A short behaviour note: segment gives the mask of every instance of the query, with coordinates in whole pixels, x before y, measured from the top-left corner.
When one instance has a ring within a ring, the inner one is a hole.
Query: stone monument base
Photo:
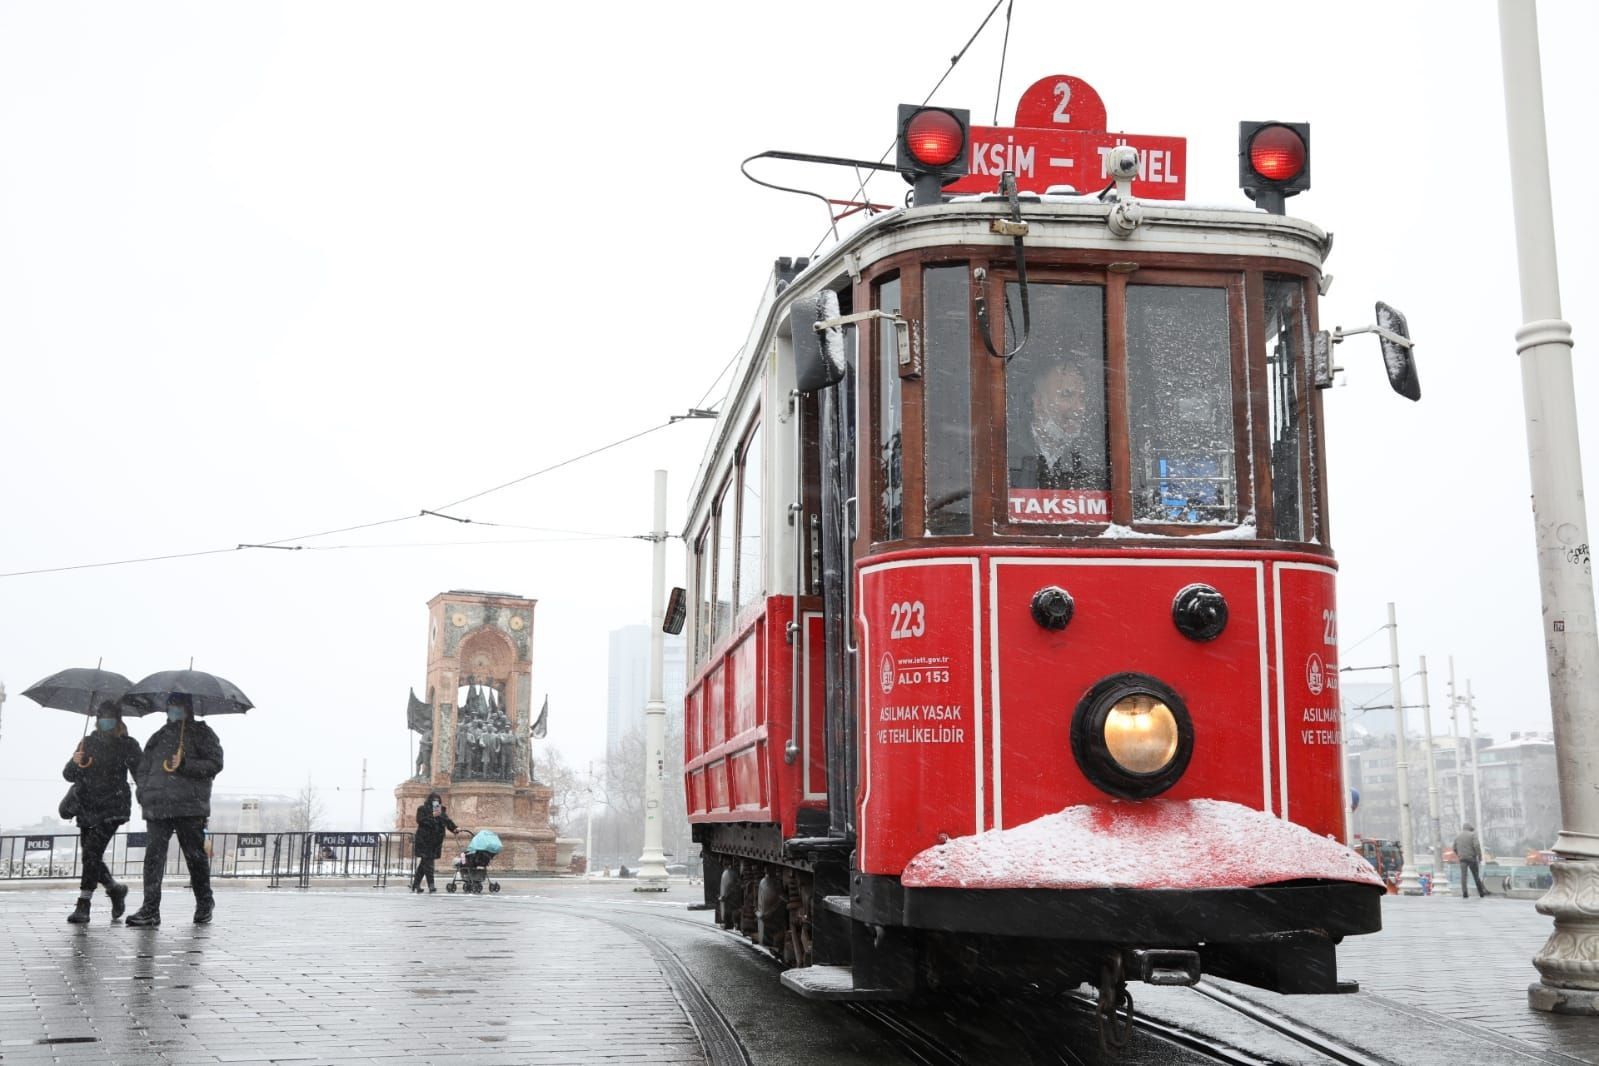
[[[439,785],[411,779],[396,788],[396,832],[414,832],[416,810],[431,792],[439,792],[451,819],[459,827],[470,832],[488,828],[501,838],[503,850],[490,867],[493,877],[558,873],[556,831],[549,825],[549,804],[554,790],[534,782],[526,784],[468,780]],[[466,841],[463,837],[457,844],[447,839],[438,865],[441,873],[446,873]]]

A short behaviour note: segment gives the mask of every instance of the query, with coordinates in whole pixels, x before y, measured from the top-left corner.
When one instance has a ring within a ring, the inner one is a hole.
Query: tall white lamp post
[[[1563,826],[1556,842],[1552,887],[1536,906],[1554,919],[1554,932],[1533,961],[1542,978],[1528,988],[1533,1009],[1599,1016],[1599,913],[1591,903],[1599,897],[1599,652],[1571,363],[1572,330],[1561,314],[1535,0],[1499,0],[1499,16],[1513,200],[1524,324],[1515,333],[1521,364],[1542,604],[1540,641],[1546,650]]]
[[[663,850],[663,826],[662,817],[665,732],[665,707],[663,690],[665,546],[668,535],[666,529],[666,470],[656,470],[654,477],[654,508],[653,557],[651,591],[649,696],[645,708],[646,758],[644,790],[645,824],[644,846],[635,891],[667,891],[668,881]]]

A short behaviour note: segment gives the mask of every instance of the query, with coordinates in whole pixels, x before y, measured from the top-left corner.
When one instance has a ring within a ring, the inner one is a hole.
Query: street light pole
[[[1456,692],[1455,674],[1452,654],[1449,659],[1449,701],[1457,804],[1455,809],[1456,815],[1455,829],[1458,834],[1466,817],[1464,798],[1464,772],[1465,768],[1458,725],[1458,714],[1459,698]]]
[[[1470,678],[1466,683],[1467,694],[1463,701],[1467,709],[1470,746],[1475,825],[1479,835],[1485,831],[1482,803],[1479,766],[1475,707]]]
[[[1599,653],[1571,358],[1572,330],[1562,318],[1545,125],[1535,0],[1499,0],[1499,14],[1508,139],[1523,319],[1516,336],[1521,365],[1542,605],[1540,642],[1545,646],[1563,827],[1556,841],[1552,888],[1536,903],[1539,911],[1554,918],[1554,932],[1533,961],[1542,979],[1528,988],[1529,1004],[1538,1010],[1599,1016],[1599,916],[1590,902],[1599,897],[1599,684]]]
[[[656,470],[655,475],[652,583],[651,588],[649,697],[645,709],[646,733],[646,757],[644,791],[645,825],[644,845],[635,891],[667,891],[668,884],[662,847],[662,776],[664,772],[665,710],[663,691],[665,546],[668,536],[666,528],[666,470]]]
[[[1408,758],[1403,695],[1400,667],[1395,606],[1391,601],[1387,606],[1393,703],[1396,719],[1396,785],[1399,803],[1402,862],[1399,888],[1401,893],[1407,895],[1421,895],[1421,885],[1414,866],[1410,795],[1408,784]]]
[[[591,759],[589,766],[587,794],[587,822],[585,852],[585,878],[592,877],[594,862],[593,835],[594,781],[593,763]]]
[[[1435,762],[1435,751],[1430,714],[1430,698],[1426,656],[1420,656],[1420,672],[1426,753],[1428,804],[1431,849],[1433,854],[1433,878],[1439,877],[1443,870],[1443,847],[1439,808],[1439,800]]]

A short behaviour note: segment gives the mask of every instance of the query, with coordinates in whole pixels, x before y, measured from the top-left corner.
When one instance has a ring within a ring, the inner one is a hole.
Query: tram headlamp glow
[[[1125,673],[1104,678],[1087,692],[1077,706],[1071,722],[1071,746],[1076,763],[1089,782],[1111,795],[1129,799],[1147,799],[1168,790],[1182,777],[1193,754],[1194,726],[1182,699],[1168,685],[1149,675]]]
[[[1122,768],[1132,773],[1143,774],[1156,773],[1168,766],[1177,754],[1179,739],[1177,720],[1167,705],[1156,697],[1143,692],[1122,697],[1115,702],[1106,714],[1103,730],[1108,755]]]

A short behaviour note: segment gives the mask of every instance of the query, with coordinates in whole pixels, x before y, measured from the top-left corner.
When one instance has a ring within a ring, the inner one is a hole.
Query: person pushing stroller
[[[438,792],[431,792],[416,813],[416,828],[414,838],[414,851],[418,863],[411,882],[411,892],[420,893],[423,879],[427,881],[427,892],[436,892],[434,862],[440,857],[446,830],[456,833],[462,832],[450,818]]]

